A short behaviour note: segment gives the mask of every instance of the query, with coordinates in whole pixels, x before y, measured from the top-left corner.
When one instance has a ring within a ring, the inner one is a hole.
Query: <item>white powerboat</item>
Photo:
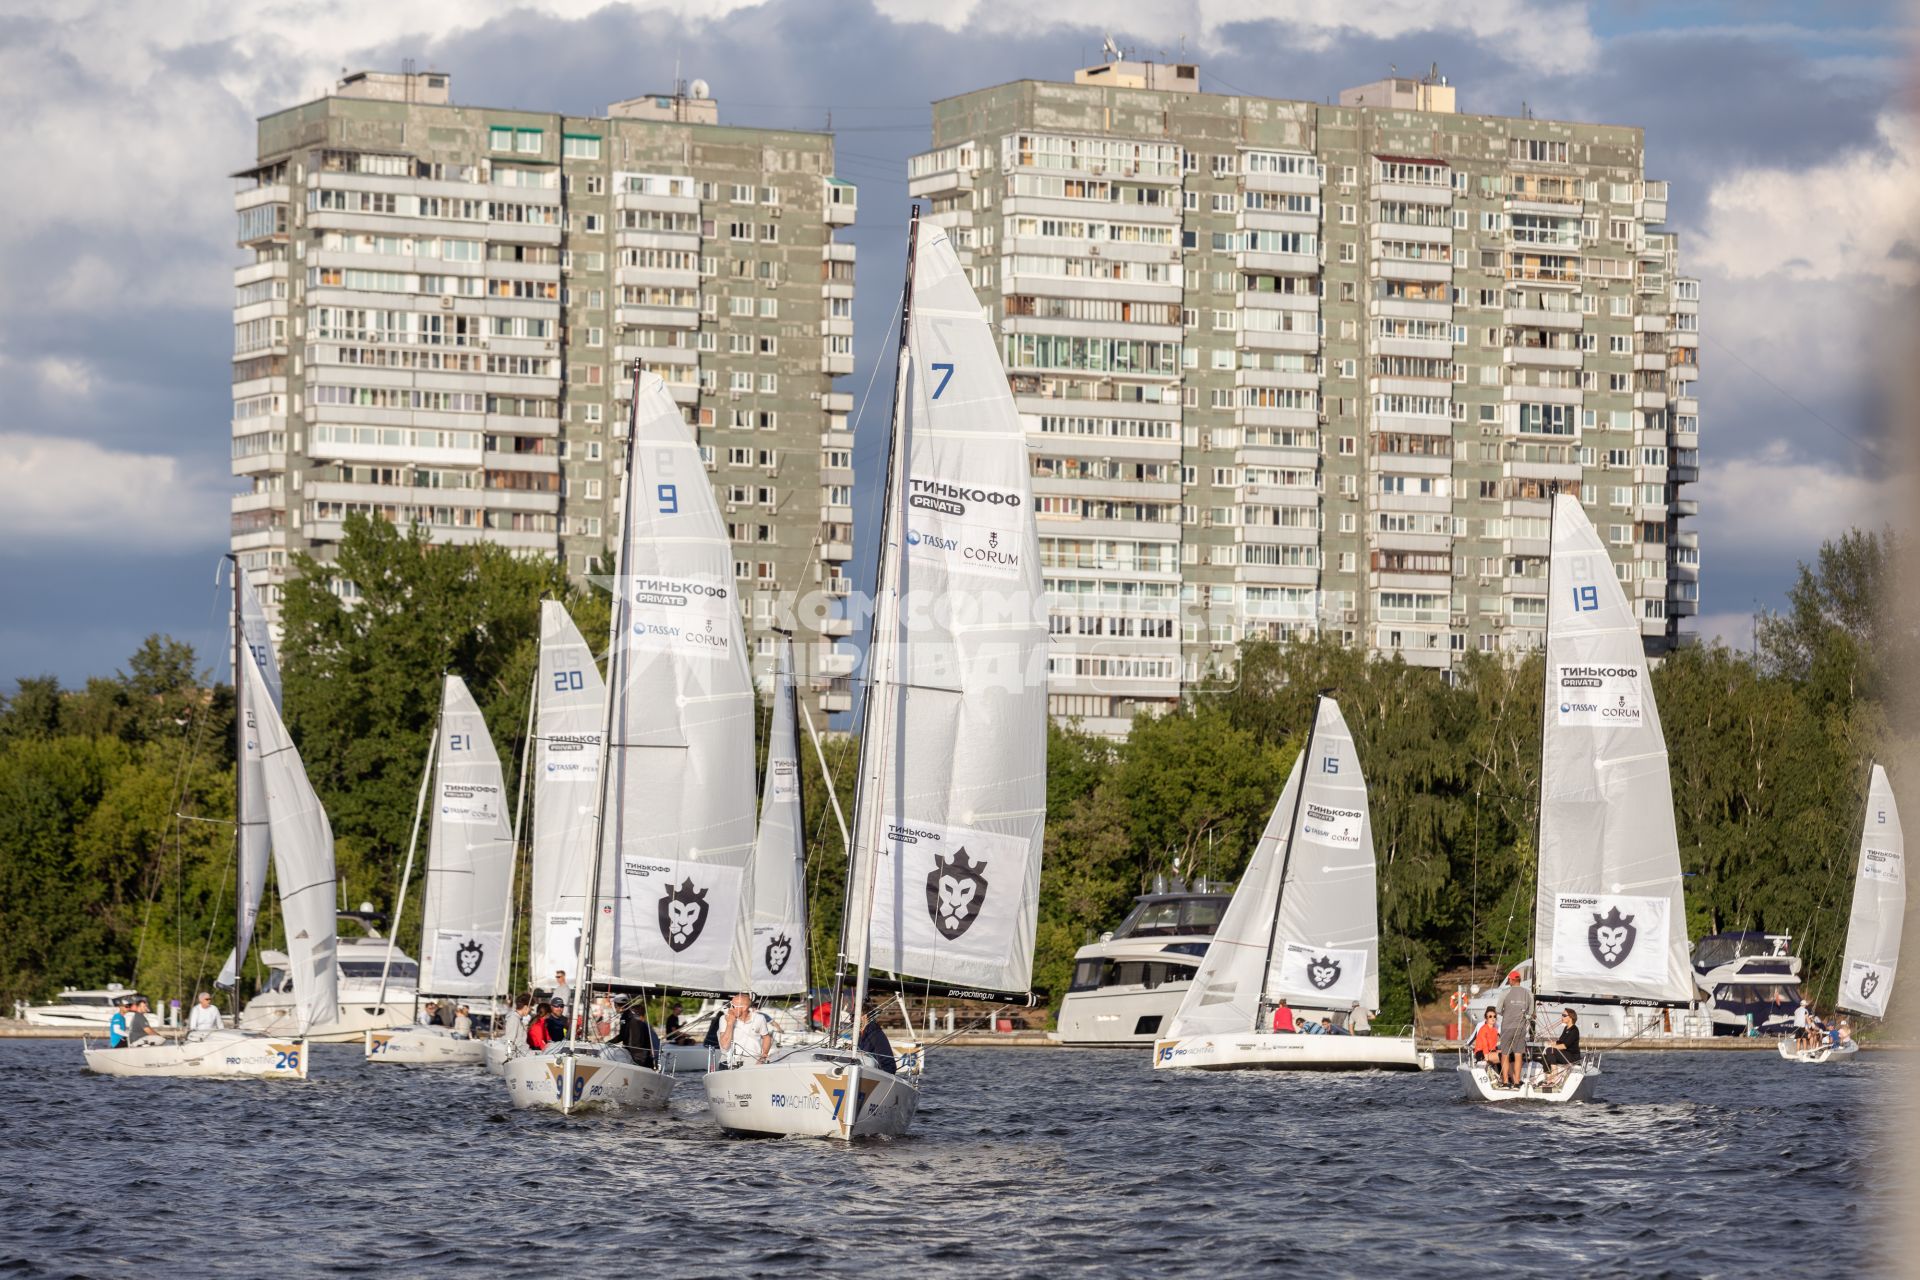
[[[23,1006],[20,1011],[21,1018],[31,1025],[86,1030],[105,1030],[117,1008],[140,998],[140,993],[110,982],[106,987],[98,989],[64,988],[51,1004]]]
[[[1190,891],[1183,884],[1157,884],[1153,893],[1141,895],[1118,927],[1076,951],[1073,979],[1059,1009],[1053,1039],[1068,1045],[1153,1044],[1172,1020],[1226,910],[1231,894],[1211,889],[1203,881]]]
[[[1692,966],[1711,1034],[1728,1036],[1775,1035],[1791,1030],[1793,1017],[1801,999],[1801,960],[1790,953],[1791,936],[1748,932],[1725,932],[1705,936],[1693,946]]]
[[[1368,792],[1355,745],[1337,702],[1322,695],[1304,748],[1296,755],[1284,789],[1193,980],[1152,1055],[1154,1070],[1432,1070],[1432,1055],[1420,1053],[1413,1035],[1347,1034],[1348,1019],[1379,1010],[1378,900]],[[1296,1015],[1338,1017],[1341,1034],[1313,1034],[1273,1029],[1282,1005]]]
[[[917,207],[911,219],[894,414],[891,419],[860,761],[840,954],[855,959],[852,1042],[862,1040],[875,969],[929,994],[1029,1002],[1044,829],[1047,729],[1044,608],[1026,439],[993,334],[945,231],[921,222]],[[712,1115],[726,1133],[856,1139],[906,1133],[919,1107],[919,1088],[869,1054],[824,1047],[795,1049],[767,1062],[707,1073],[703,1079]]]
[[[335,966],[337,1007],[334,1024],[310,1037],[321,1042],[352,1042],[364,1040],[365,1032],[411,1026],[415,1016],[418,964],[402,953],[396,953],[389,970],[386,965],[388,942],[384,937],[338,938]],[[263,949],[259,957],[271,967],[268,982],[242,1009],[238,1027],[261,1035],[285,1036],[298,1025],[300,1014],[287,954]],[[383,970],[389,975],[383,998],[381,986]]]
[[[1667,752],[1638,621],[1618,582],[1611,557],[1575,496],[1556,493],[1551,502],[1533,938],[1535,989],[1542,1007],[1556,1001],[1632,1002],[1645,1007],[1689,1007],[1696,993],[1686,934],[1686,915]],[[1560,1064],[1551,1084],[1531,1066],[1520,1087],[1506,1087],[1463,1046],[1457,1069],[1467,1097],[1488,1102],[1571,1102],[1591,1098],[1601,1069],[1598,1055],[1584,1050],[1575,1065]]]
[[[309,1061],[306,1041],[262,1036],[232,1029],[189,1032],[181,1039],[116,1048],[88,1044],[83,1050],[88,1070],[97,1074],[127,1077],[210,1078],[237,1078],[254,1077],[307,1080]]]

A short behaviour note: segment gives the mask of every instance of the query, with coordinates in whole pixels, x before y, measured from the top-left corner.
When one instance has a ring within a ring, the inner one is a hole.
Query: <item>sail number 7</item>
[[[942,375],[934,390],[931,399],[938,400],[950,381],[954,371],[955,365],[950,362],[935,362],[930,366],[933,371]]]

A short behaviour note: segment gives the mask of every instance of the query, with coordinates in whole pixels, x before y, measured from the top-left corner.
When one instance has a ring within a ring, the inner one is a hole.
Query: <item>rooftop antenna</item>
[[[1107,62],[1119,61],[1121,52],[1110,32],[1104,38],[1102,47],[1103,57]]]

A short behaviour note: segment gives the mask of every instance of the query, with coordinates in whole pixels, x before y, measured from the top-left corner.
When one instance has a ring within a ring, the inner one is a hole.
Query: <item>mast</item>
[[[901,445],[902,430],[910,430],[910,417],[905,411],[911,372],[910,342],[914,278],[920,208],[916,202],[911,210],[896,365],[895,403],[890,427],[876,576],[875,608],[870,625],[868,656],[869,666],[884,659],[889,685],[893,674],[893,660],[879,648],[883,633],[889,646],[898,640],[897,573],[889,575],[890,539],[898,533],[893,527],[893,508],[904,488],[901,473],[911,452]],[[872,799],[870,829],[861,833],[868,846],[864,886],[860,890],[865,901],[857,962],[851,1039],[856,1050],[862,1033],[872,948],[871,910],[877,877],[877,861],[885,827],[881,804],[869,791],[883,782],[878,771],[886,759],[885,736],[899,708],[889,707],[883,715],[875,711],[881,680],[871,679],[863,712],[862,753],[871,752],[875,763],[872,778],[863,767],[856,792],[856,817],[862,813],[862,796]],[[872,735],[877,727],[882,737],[877,742]],[[849,905],[855,888],[849,882]]]
[[[244,639],[242,632],[241,568],[236,554],[230,554],[232,597],[232,670],[235,693],[235,719],[234,856],[236,897],[235,910],[233,1010],[234,1026],[238,1028],[243,994],[242,948],[245,944],[246,916],[244,873],[246,738],[247,701],[242,654]]]
[[[537,653],[529,695],[529,705],[523,741],[517,790],[512,849],[506,892],[504,896],[501,941],[504,954],[497,969],[498,985],[502,999],[510,998],[512,992],[511,971],[515,950],[512,940],[514,878],[519,864],[529,788],[529,766],[535,729],[535,721],[540,675],[540,665]]]
[[[418,793],[402,880],[389,931],[388,945],[383,962],[379,992],[376,1007],[384,1012],[390,968],[397,941],[416,853],[418,837],[436,761],[440,715],[437,710],[432,730],[428,753]],[[421,982],[425,975],[417,973],[415,984],[415,1003],[417,1008]],[[444,679],[443,675],[441,705],[444,710]],[[420,963],[426,959],[423,946]]]
[[[568,1051],[576,1048],[581,1021],[578,1006],[581,999],[590,1000],[597,933],[605,822],[609,785],[611,738],[615,722],[616,697],[625,698],[622,655],[625,636],[628,598],[623,578],[625,533],[637,496],[632,482],[638,403],[642,374],[642,363],[636,358],[632,366],[632,389],[627,437],[623,457],[623,501],[615,545],[606,696],[599,750],[589,886],[585,903],[580,992],[568,1014]]]
[[[1276,889],[1265,956],[1260,973],[1260,994],[1256,1001],[1253,1031],[1258,1032],[1266,1015],[1267,1005],[1266,991],[1277,937],[1280,902],[1285,892],[1291,857],[1298,829],[1301,808],[1306,788],[1307,769],[1311,762],[1321,703],[1325,695],[1317,694],[1308,738],[1302,750],[1299,780],[1282,860],[1279,881]]]
[[[804,772],[800,750],[798,680],[794,665],[791,633],[782,633],[787,652],[788,679],[792,687],[789,699],[790,722],[795,744],[794,777],[800,859],[799,889],[800,933],[807,963],[803,972],[803,1001],[810,998],[813,951],[811,931],[810,895],[806,875],[805,807]]]
[[[1549,489],[1549,530],[1546,587],[1547,612],[1541,649],[1543,666],[1540,732],[1536,760],[1537,766],[1535,844],[1535,901],[1531,908],[1529,953],[1533,966],[1531,986],[1536,1000],[1541,996],[1538,924],[1539,920],[1540,864],[1544,828],[1545,774],[1545,759],[1553,683],[1551,653],[1554,532],[1558,491]]]

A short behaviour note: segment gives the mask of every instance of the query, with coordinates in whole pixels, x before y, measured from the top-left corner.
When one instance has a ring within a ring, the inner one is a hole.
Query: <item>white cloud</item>
[[[1704,234],[1688,255],[1696,266],[1730,279],[1772,278],[1790,281],[1820,281],[1857,277],[1872,283],[1910,283],[1920,278],[1920,233],[1914,225],[1915,191],[1920,185],[1920,129],[1911,118],[1888,114],[1878,121],[1878,144],[1844,153],[1826,164],[1806,169],[1752,168],[1717,182],[1708,198]]]
[[[1683,631],[1698,636],[1703,644],[1717,641],[1731,649],[1745,652],[1751,648],[1754,637],[1754,612],[1701,613],[1690,625],[1683,623]]]
[[[65,547],[111,545],[134,555],[216,545],[224,541],[224,528],[205,517],[225,504],[226,478],[191,473],[174,457],[111,450],[88,442],[20,433],[0,433],[0,556],[40,554],[53,542]]]
[[[1703,514],[1712,511],[1711,537],[1703,537],[1702,576],[1710,577],[1716,546],[1736,549],[1744,557],[1777,557],[1784,580],[1795,561],[1812,558],[1821,543],[1855,527],[1872,528],[1890,521],[1903,526],[1910,524],[1904,480],[1886,472],[1864,475],[1812,458],[1777,440],[1752,457],[1723,459],[1703,468],[1696,490]]]
[[[1515,63],[1542,72],[1571,72],[1591,66],[1599,49],[1582,4],[1494,0],[1467,4],[1441,0],[1205,0],[1173,6],[1154,0],[1057,0],[1039,10],[1004,0],[875,0],[879,12],[895,21],[928,23],[956,32],[972,26],[998,34],[1017,35],[1050,28],[1079,27],[1111,32],[1122,47],[1149,39],[1160,43],[1139,49],[1141,56],[1171,56],[1182,37],[1201,52],[1219,52],[1229,44],[1229,26],[1273,20],[1307,49],[1321,50],[1346,37],[1389,39],[1426,32],[1452,32],[1506,51]]]

